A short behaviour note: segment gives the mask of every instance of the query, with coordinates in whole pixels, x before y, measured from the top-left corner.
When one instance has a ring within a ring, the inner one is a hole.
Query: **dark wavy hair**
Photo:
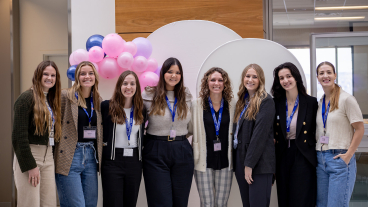
[[[215,72],[216,72],[220,73],[223,79],[224,84],[224,88],[222,92],[222,96],[229,105],[231,101],[234,96],[233,95],[231,83],[230,79],[227,72],[221,68],[217,67],[212,67],[205,73],[201,81],[201,89],[199,93],[199,96],[202,100],[202,106],[204,110],[205,110],[209,108],[208,97],[210,96],[210,92],[208,84],[208,81],[211,75]]]
[[[276,98],[279,99],[285,97],[286,97],[286,93],[285,89],[281,86],[279,76],[278,74],[280,70],[285,69],[289,69],[296,82],[297,89],[299,94],[307,95],[305,87],[304,87],[302,78],[300,73],[298,69],[293,63],[289,62],[285,62],[274,69],[274,79],[273,84],[271,90],[272,95]]]

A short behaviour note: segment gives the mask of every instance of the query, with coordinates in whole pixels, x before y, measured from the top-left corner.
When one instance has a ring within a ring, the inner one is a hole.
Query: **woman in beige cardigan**
[[[202,79],[200,95],[198,99],[193,101],[192,106],[192,111],[191,130],[193,134],[193,148],[195,168],[194,174],[201,201],[201,207],[206,206],[227,206],[233,176],[232,171],[232,128],[235,102],[232,100],[233,96],[230,79],[227,73],[222,68],[214,67],[207,71]]]

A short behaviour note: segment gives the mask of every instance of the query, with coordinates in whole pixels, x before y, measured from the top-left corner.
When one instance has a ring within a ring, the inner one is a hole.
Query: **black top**
[[[210,108],[203,110],[203,118],[206,135],[207,157],[207,167],[215,170],[219,170],[225,168],[229,166],[228,157],[228,153],[229,131],[229,125],[230,119],[228,103],[224,100],[224,105],[220,127],[219,134],[219,138],[221,142],[221,151],[214,151],[214,142],[212,142],[216,140],[216,132],[214,122]],[[219,115],[219,111],[215,112],[217,122]]]
[[[87,115],[81,106],[78,106],[78,142],[87,142],[94,141],[96,147],[96,139],[87,139],[83,138],[83,127],[85,126],[89,126],[89,120]],[[87,108],[86,110],[88,113],[90,117],[91,115],[91,106],[90,97],[85,99],[86,104]],[[96,111],[94,111],[91,121],[91,126],[97,126],[97,118]]]

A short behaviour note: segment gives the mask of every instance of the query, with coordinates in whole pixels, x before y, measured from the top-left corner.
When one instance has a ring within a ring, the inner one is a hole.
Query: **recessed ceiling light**
[[[364,16],[358,16],[354,17],[316,17],[313,19],[321,21],[328,20],[356,20],[363,19],[366,17]]]
[[[368,9],[368,6],[340,6],[338,7],[315,7],[315,10],[346,10],[361,9]]]

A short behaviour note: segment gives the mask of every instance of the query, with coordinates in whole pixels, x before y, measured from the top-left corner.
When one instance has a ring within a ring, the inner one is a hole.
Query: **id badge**
[[[326,134],[325,135],[320,137],[320,143],[323,144],[328,144],[329,142],[329,136],[330,135]]]
[[[94,126],[88,127],[90,126],[86,126],[84,127],[83,128],[83,138],[90,139],[96,139],[96,127]]]
[[[124,151],[123,156],[126,157],[132,157],[133,155],[133,149],[130,149],[124,148]]]
[[[54,146],[54,138],[49,137],[49,144],[50,146]]]
[[[170,131],[170,138],[175,138],[176,136],[176,130],[172,129]]]
[[[221,151],[221,142],[216,140],[213,141],[214,145],[214,151],[216,152],[217,151]]]

